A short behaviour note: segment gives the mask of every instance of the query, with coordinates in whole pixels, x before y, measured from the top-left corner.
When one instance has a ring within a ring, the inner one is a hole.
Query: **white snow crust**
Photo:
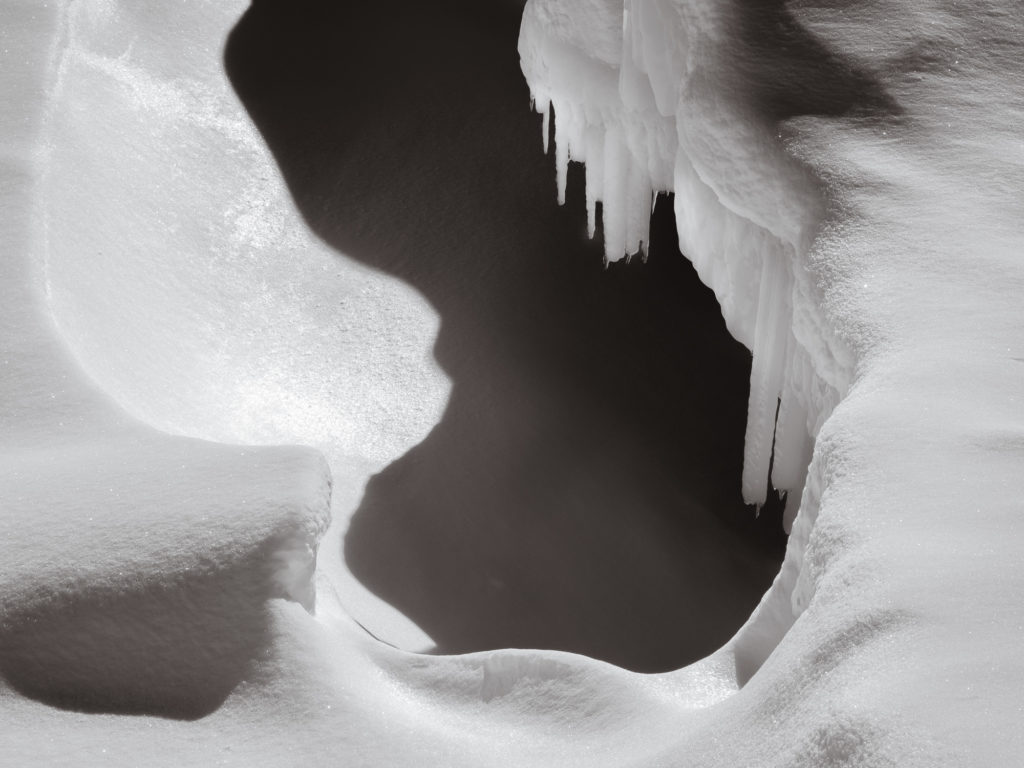
[[[716,654],[676,672],[642,676],[575,654],[515,649],[446,657],[403,652],[367,634],[357,620],[409,647],[430,640],[358,585],[340,558],[340,537],[368,476],[424,437],[443,410],[449,384],[429,356],[438,318],[423,299],[394,280],[338,260],[303,227],[272,162],[223,75],[219,51],[246,2],[3,1],[0,138],[3,264],[0,285],[0,763],[12,765],[301,765],[333,759],[347,765],[570,766],[1011,766],[1024,754],[1022,515],[1024,356],[1021,309],[1024,178],[1024,14],[1014,2],[751,3],[740,0],[529,0],[524,11],[519,55],[547,137],[553,119],[556,197],[564,201],[570,161],[585,162],[590,231],[601,229],[608,261],[644,251],[655,193],[673,191],[680,246],[718,298],[729,330],[753,352],[743,495],[758,504],[773,488],[788,492],[789,545],[781,573],[748,623]]]

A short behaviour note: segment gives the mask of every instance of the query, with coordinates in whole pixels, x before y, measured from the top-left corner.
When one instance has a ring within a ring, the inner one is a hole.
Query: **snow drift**
[[[216,341],[235,319],[216,308],[238,298],[230,279],[254,280],[244,265],[251,243],[285,233],[298,220],[276,181],[276,170],[232,99],[217,56],[245,3],[5,2],[3,83],[12,108],[1,115],[5,249],[3,323],[0,616],[0,752],[15,764],[295,765],[335,756],[360,765],[864,766],[1013,765],[1024,749],[1021,730],[1020,471],[1023,455],[1021,322],[1022,77],[1024,17],[1011,3],[881,2],[849,6],[685,0],[531,0],[524,13],[519,52],[536,107],[554,121],[555,195],[564,193],[571,160],[585,161],[590,229],[602,231],[608,260],[643,250],[654,192],[673,190],[682,248],[717,295],[730,330],[754,352],[743,492],[756,503],[773,487],[789,491],[792,534],[783,570],[749,623],[714,655],[673,673],[641,676],[582,656],[515,649],[438,658],[400,651],[368,636],[347,614],[350,582],[336,553],[311,592],[313,556],[327,526],[330,482],[323,460],[310,448],[250,447],[198,440],[325,442],[335,476],[333,506],[350,503],[365,472],[419,440],[439,411],[444,379],[419,355],[433,323],[421,300],[400,289],[383,289],[417,335],[394,364],[411,388],[317,433],[303,406],[330,400],[312,380],[280,415],[260,415],[280,394],[281,376],[227,376],[252,360],[225,348],[225,365],[203,373],[190,352]],[[286,333],[257,333],[252,342],[287,368],[299,342],[317,341],[320,316],[291,299],[309,286],[277,293],[255,278],[263,304],[238,310],[250,320],[268,308]],[[106,243],[211,243],[216,260],[198,249],[152,274],[123,251],[97,253],[97,231]],[[254,178],[252,196],[227,207],[217,166]],[[115,120],[114,157],[103,157],[94,108],[142,123]],[[373,376],[356,364],[349,396],[373,404]],[[191,211],[228,210],[226,221],[197,234]],[[112,329],[150,354],[136,358],[103,343]],[[148,304],[178,325],[172,333],[140,317]],[[138,167],[159,167],[167,196],[137,176]],[[94,47],[64,55],[73,26]],[[230,134],[240,154],[207,155]],[[171,156],[185,156],[190,177],[177,176]],[[254,380],[250,409],[235,401]],[[281,286],[282,271],[269,269],[267,286]],[[101,312],[84,303],[118,296]],[[360,433],[386,436],[360,449]],[[404,404],[423,395],[423,413]]]

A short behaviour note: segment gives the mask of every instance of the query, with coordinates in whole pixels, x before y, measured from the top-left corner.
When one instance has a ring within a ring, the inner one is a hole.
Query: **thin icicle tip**
[[[555,117],[555,150],[556,172],[557,200],[559,205],[565,205],[568,167],[570,157],[568,132],[565,124],[567,121],[563,114]]]
[[[550,104],[546,104],[541,111],[542,113],[542,135],[544,154],[547,155],[549,151],[550,116]]]

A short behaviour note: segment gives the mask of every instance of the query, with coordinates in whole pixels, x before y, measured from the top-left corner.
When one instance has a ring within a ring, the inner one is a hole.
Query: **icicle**
[[[776,428],[776,434],[772,472],[772,485],[781,490],[790,491],[797,490],[800,483],[800,475],[805,468],[803,464],[807,445],[811,442],[805,426],[806,412],[800,404],[793,401],[792,395],[787,392],[783,397]]]
[[[565,201],[569,155],[569,118],[564,108],[560,110],[561,114],[555,116],[555,151],[556,169],[557,197],[559,205],[564,205]]]
[[[786,379],[775,430],[774,455],[771,480],[775,488],[788,491],[797,491],[802,482],[801,474],[806,470],[805,457],[810,439],[807,429],[807,411],[799,399],[800,385],[803,378],[803,353],[791,331],[788,335],[787,348]]]
[[[645,177],[645,182],[643,186],[643,191],[638,204],[637,213],[639,221],[639,228],[638,235],[644,262],[646,262],[650,237],[650,232],[651,216],[648,212],[649,204],[653,194],[649,181]]]
[[[649,237],[650,219],[651,186],[646,167],[646,153],[644,143],[639,142],[640,157],[631,153],[627,187],[627,217],[625,251],[630,254],[640,252]]]
[[[809,419],[806,404],[801,403],[800,394],[806,397],[810,390],[813,371],[806,353],[791,334],[790,343],[794,351],[794,357],[776,429],[776,439],[775,462],[773,466],[773,482],[780,487],[786,487],[789,493],[783,515],[783,529],[789,534],[801,505],[803,493],[813,452],[814,443],[809,430]]]
[[[807,480],[809,468],[813,454],[813,441],[807,436],[803,441],[797,464],[799,468],[795,482],[789,492],[783,515],[783,528],[788,535],[791,531],[793,523],[800,508],[803,493]]]
[[[639,170],[638,165],[631,157],[627,172],[626,197],[625,205],[626,211],[625,252],[627,257],[639,251],[640,241],[638,207],[642,215],[648,218],[646,212],[646,206],[640,207],[639,188],[643,185],[639,178]]]
[[[596,187],[592,182],[589,170],[590,165],[588,164],[585,184],[586,186],[586,199],[587,221],[588,238],[593,239],[596,233],[596,200],[595,193]]]
[[[592,239],[596,232],[596,204],[603,185],[603,167],[604,156],[603,137],[599,127],[588,126],[585,131],[584,142],[586,156],[585,173],[585,187],[588,222],[588,236]]]
[[[643,264],[647,262],[649,254],[650,226],[651,220],[649,215],[647,218],[646,227],[643,234],[642,245],[642,256]],[[651,196],[656,198],[656,194]],[[653,212],[653,202],[652,204],[652,214]]]
[[[746,503],[762,505],[766,499],[769,469],[778,399],[782,384],[786,340],[788,333],[788,273],[781,255],[770,251],[763,254],[762,268],[755,331],[742,481],[743,496]]]
[[[625,254],[626,224],[626,197],[624,193],[628,167],[627,151],[623,141],[620,128],[616,126],[608,129],[605,136],[604,147],[604,179],[602,199],[602,211],[605,245],[605,258],[609,261],[619,261]]]
[[[550,109],[551,111],[550,100],[546,97],[540,97],[537,101],[538,111],[542,112],[542,127],[543,147],[545,156],[549,153]]]

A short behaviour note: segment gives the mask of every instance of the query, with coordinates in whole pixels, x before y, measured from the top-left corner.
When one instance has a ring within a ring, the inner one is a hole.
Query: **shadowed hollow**
[[[512,647],[554,648],[587,654],[634,670],[655,671],[679,667],[720,647],[748,617],[778,569],[785,543],[777,509],[756,518],[739,496],[750,355],[727,334],[714,298],[677,250],[670,202],[662,199],[655,214],[649,260],[603,267],[601,241],[587,241],[581,172],[573,167],[565,209],[555,205],[553,162],[540,152],[540,117],[532,113],[516,50],[520,9],[514,4],[461,2],[370,4],[306,0],[258,0],[234,29],[225,58],[232,83],[268,143],[308,225],[340,253],[406,281],[427,297],[442,319],[434,354],[454,384],[445,416],[425,440],[372,479],[346,534],[343,557],[360,581],[423,627],[443,654]]]

